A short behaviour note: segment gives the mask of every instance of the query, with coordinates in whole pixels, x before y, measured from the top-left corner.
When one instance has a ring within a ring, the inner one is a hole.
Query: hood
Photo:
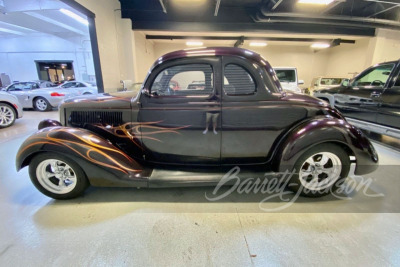
[[[314,105],[324,107],[329,105],[328,103],[322,100],[308,95],[292,93],[286,93],[286,96],[283,97],[282,100],[289,101],[301,102],[302,103]]]
[[[131,99],[138,94],[130,91],[126,92],[110,93],[105,93],[93,95],[85,95],[66,99],[61,105],[61,108],[84,108],[97,109],[95,108],[102,109],[131,109]]]

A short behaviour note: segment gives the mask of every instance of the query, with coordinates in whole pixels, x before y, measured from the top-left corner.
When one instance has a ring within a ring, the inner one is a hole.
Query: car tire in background
[[[0,128],[5,128],[10,126],[14,124],[15,121],[17,116],[16,112],[12,106],[6,103],[0,103]]]
[[[315,146],[304,152],[300,158],[296,162],[294,167],[295,175],[293,175],[290,181],[289,189],[295,192],[301,190],[300,195],[308,197],[320,197],[329,194],[337,189],[340,181],[346,179],[349,173],[350,167],[350,158],[347,152],[339,146],[334,144],[321,144]]]
[[[74,161],[67,157],[56,153],[45,152],[39,154],[33,158],[29,165],[29,174],[32,182],[39,191],[48,196],[55,199],[63,200],[75,198],[83,194],[89,185],[87,177],[81,167]]]
[[[52,107],[49,102],[45,98],[41,97],[36,97],[33,101],[33,105],[35,109],[42,112],[51,110],[52,108]]]

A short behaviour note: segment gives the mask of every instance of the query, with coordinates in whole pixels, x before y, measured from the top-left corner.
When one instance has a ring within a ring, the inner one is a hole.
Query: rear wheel
[[[16,113],[14,109],[8,104],[4,103],[0,103],[0,128],[5,128],[10,126],[15,122],[16,118]]]
[[[33,158],[29,166],[29,172],[32,182],[39,191],[48,196],[55,199],[71,199],[82,195],[88,186],[89,183],[84,172],[77,163],[61,155],[46,152],[38,155]]]
[[[33,102],[35,109],[42,112],[51,110],[52,108],[52,107],[48,101],[48,100],[42,97],[36,97]]]
[[[301,191],[301,195],[309,197],[318,197],[327,195],[337,189],[340,180],[347,178],[350,168],[350,162],[349,155],[339,146],[332,144],[320,144],[306,151],[297,161],[294,167],[296,174],[291,179],[289,188],[295,192]]]

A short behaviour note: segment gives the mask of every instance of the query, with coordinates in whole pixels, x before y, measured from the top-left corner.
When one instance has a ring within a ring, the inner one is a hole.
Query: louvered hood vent
[[[69,123],[73,126],[82,126],[87,123],[94,124],[99,123],[105,125],[117,125],[122,124],[122,112],[100,111],[72,111],[70,116],[69,119]]]

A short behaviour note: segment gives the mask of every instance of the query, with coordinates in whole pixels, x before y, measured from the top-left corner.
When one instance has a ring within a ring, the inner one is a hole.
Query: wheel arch
[[[272,168],[274,171],[281,172],[291,168],[302,154],[309,149],[318,145],[325,144],[333,144],[340,147],[350,156],[355,156],[357,161],[358,155],[363,145],[357,143],[361,143],[353,133],[354,127],[348,124],[346,121],[332,118],[323,117],[306,122],[291,130],[292,131],[281,140],[279,147],[272,160]]]
[[[2,100],[1,99],[0,103],[3,103],[8,105],[12,107],[12,108],[15,112],[18,117],[20,114],[18,114],[18,111],[12,103]]]

